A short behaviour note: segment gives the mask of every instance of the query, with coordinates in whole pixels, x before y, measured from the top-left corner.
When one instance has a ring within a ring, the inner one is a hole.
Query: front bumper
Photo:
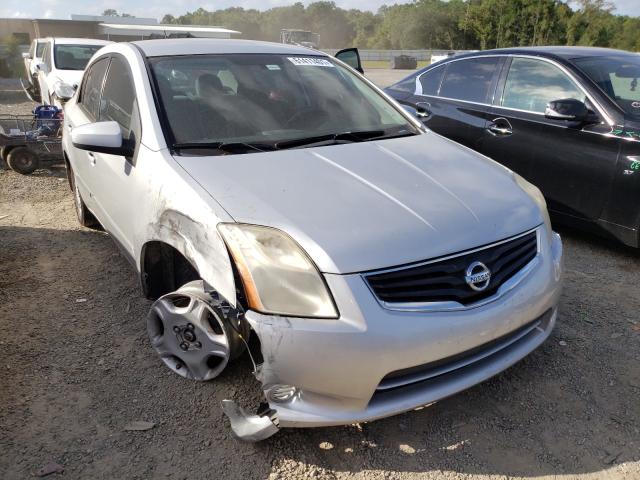
[[[281,427],[310,427],[349,424],[374,420],[404,412],[436,401],[466,389],[493,376],[517,362],[543,343],[554,327],[562,280],[562,244],[559,236],[553,233],[551,241],[542,241],[536,264],[520,283],[495,301],[473,308],[443,312],[402,312],[385,309],[377,301],[360,275],[325,275],[341,314],[339,320],[323,320],[269,316],[250,311],[245,316],[260,338],[264,362],[258,374],[270,406]],[[403,384],[397,381],[392,389],[384,380],[393,372],[414,371],[420,365],[432,373],[436,364],[442,373],[432,375],[427,379]],[[286,402],[276,401],[269,393],[277,385],[296,386],[299,392]]]

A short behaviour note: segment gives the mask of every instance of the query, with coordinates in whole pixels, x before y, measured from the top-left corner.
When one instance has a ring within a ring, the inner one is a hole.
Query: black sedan
[[[482,153],[508,167],[538,186],[546,197],[553,220],[594,231],[617,239],[630,246],[639,247],[640,199],[640,54],[610,49],[574,47],[533,47],[492,50],[461,55],[430,65],[386,89],[387,93],[413,112],[432,130]]]

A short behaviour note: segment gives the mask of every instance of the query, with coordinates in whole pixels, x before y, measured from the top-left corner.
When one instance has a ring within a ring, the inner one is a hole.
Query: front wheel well
[[[141,259],[141,280],[144,296],[150,299],[157,299],[163,295],[174,291],[183,285],[191,281],[201,279],[198,271],[186,257],[175,248],[161,241],[150,241],[143,247]]]

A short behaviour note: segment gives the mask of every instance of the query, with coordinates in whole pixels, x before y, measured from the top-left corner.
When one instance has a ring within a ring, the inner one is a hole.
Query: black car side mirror
[[[574,99],[562,99],[549,102],[545,109],[545,117],[549,119],[572,121],[585,121],[589,115],[589,111],[586,105],[581,101]]]

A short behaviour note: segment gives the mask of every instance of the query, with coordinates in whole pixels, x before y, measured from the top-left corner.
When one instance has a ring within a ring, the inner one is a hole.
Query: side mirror
[[[549,119],[572,121],[585,121],[587,118],[589,113],[588,109],[584,103],[575,99],[562,99],[549,102],[545,109],[545,117]]]
[[[29,52],[26,52],[22,53],[22,58],[25,59],[30,59],[32,58],[30,53]]]
[[[338,51],[334,56],[338,59],[345,63],[356,70],[362,74],[364,74],[364,71],[362,67],[359,52],[357,48],[349,48]]]
[[[101,122],[91,123],[75,127],[71,132],[71,138],[73,145],[77,148],[88,151],[128,157],[132,157],[135,149],[131,146],[126,144],[122,136],[120,125],[114,121]]]

